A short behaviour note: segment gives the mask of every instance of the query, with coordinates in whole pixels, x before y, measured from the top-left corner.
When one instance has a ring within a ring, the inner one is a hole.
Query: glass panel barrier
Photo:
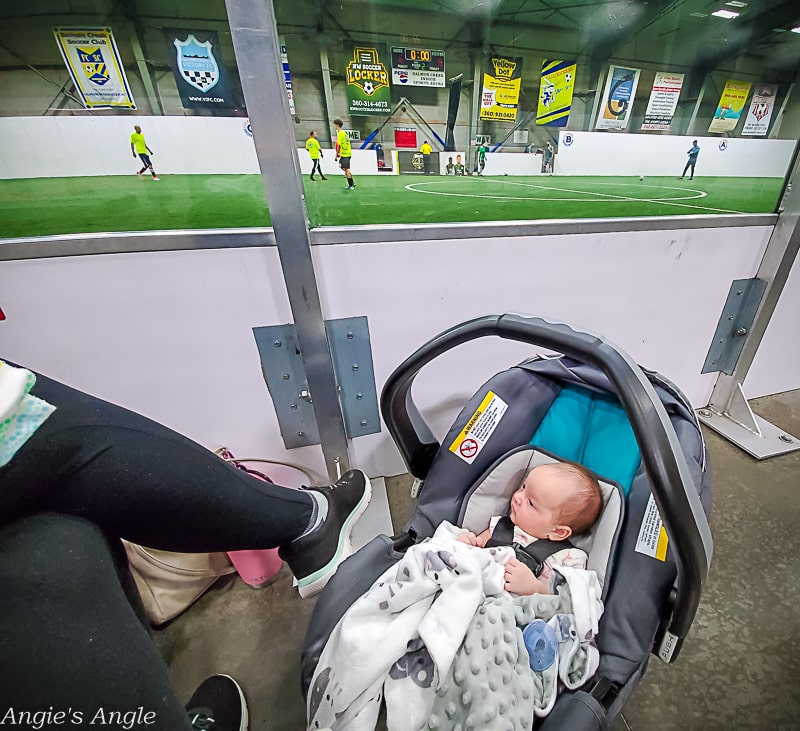
[[[800,100],[794,91],[800,51],[800,12],[796,3],[772,1],[755,3],[661,2],[574,0],[568,3],[533,0],[478,2],[463,0],[382,0],[323,2],[275,0],[276,13],[292,72],[298,144],[311,225],[446,222],[753,213],[773,213],[792,159],[800,125]],[[337,137],[345,153],[346,173],[336,161]],[[320,154],[321,171],[311,177],[313,158]]]
[[[0,12],[4,32],[0,50],[0,232],[2,238],[81,233],[268,226],[270,222],[234,55],[224,0],[161,2],[157,0],[76,0],[70,3],[44,0],[26,3],[4,3]]]
[[[773,213],[794,155],[800,124],[800,97],[795,89],[800,53],[800,11],[793,1],[740,2],[612,0],[485,0],[337,0],[274,0],[297,152],[312,226]],[[223,0],[75,0],[69,4],[40,0],[23,4],[5,4],[0,12],[5,32],[0,51],[0,234],[3,238],[90,232],[263,227],[270,224]],[[141,128],[145,142],[130,147],[135,124]]]

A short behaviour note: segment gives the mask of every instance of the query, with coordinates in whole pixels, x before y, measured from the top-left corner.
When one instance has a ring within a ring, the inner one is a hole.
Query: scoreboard
[[[424,48],[396,47],[392,46],[391,51],[392,75],[392,84],[404,86],[445,87],[445,52],[441,50],[436,50]]]

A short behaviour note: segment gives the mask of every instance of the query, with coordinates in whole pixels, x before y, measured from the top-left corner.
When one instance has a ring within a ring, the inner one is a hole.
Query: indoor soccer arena
[[[799,534],[800,378],[797,322],[800,315],[800,3],[788,0],[30,0],[0,6],[0,493],[0,658],[0,728],[177,731],[741,731],[797,728]]]

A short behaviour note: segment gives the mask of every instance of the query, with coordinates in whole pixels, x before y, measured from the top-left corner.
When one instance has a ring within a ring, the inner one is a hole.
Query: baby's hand
[[[480,546],[478,541],[478,537],[473,532],[469,531],[459,535],[456,540],[463,543],[473,546]]]
[[[546,594],[550,594],[549,584],[536,577],[531,569],[516,558],[511,558],[505,566],[505,587],[506,591],[519,595]]]

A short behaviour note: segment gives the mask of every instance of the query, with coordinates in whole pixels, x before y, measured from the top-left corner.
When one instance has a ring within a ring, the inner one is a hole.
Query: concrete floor
[[[797,608],[800,595],[800,451],[759,462],[707,430],[714,481],[712,528],[715,541],[714,562],[698,614],[677,664],[666,666],[653,657],[646,678],[611,729],[635,731],[781,729],[800,729],[800,613]],[[170,669],[179,695],[184,700],[207,675],[222,671],[240,680],[249,701],[251,731],[292,731],[304,729],[304,708],[299,687],[299,654],[314,600],[300,600],[285,566],[272,586],[253,591],[237,579],[211,591],[190,610],[155,636]],[[800,437],[800,390],[753,401],[754,411],[781,428]],[[393,519],[399,525],[410,512],[407,475],[386,479]]]

